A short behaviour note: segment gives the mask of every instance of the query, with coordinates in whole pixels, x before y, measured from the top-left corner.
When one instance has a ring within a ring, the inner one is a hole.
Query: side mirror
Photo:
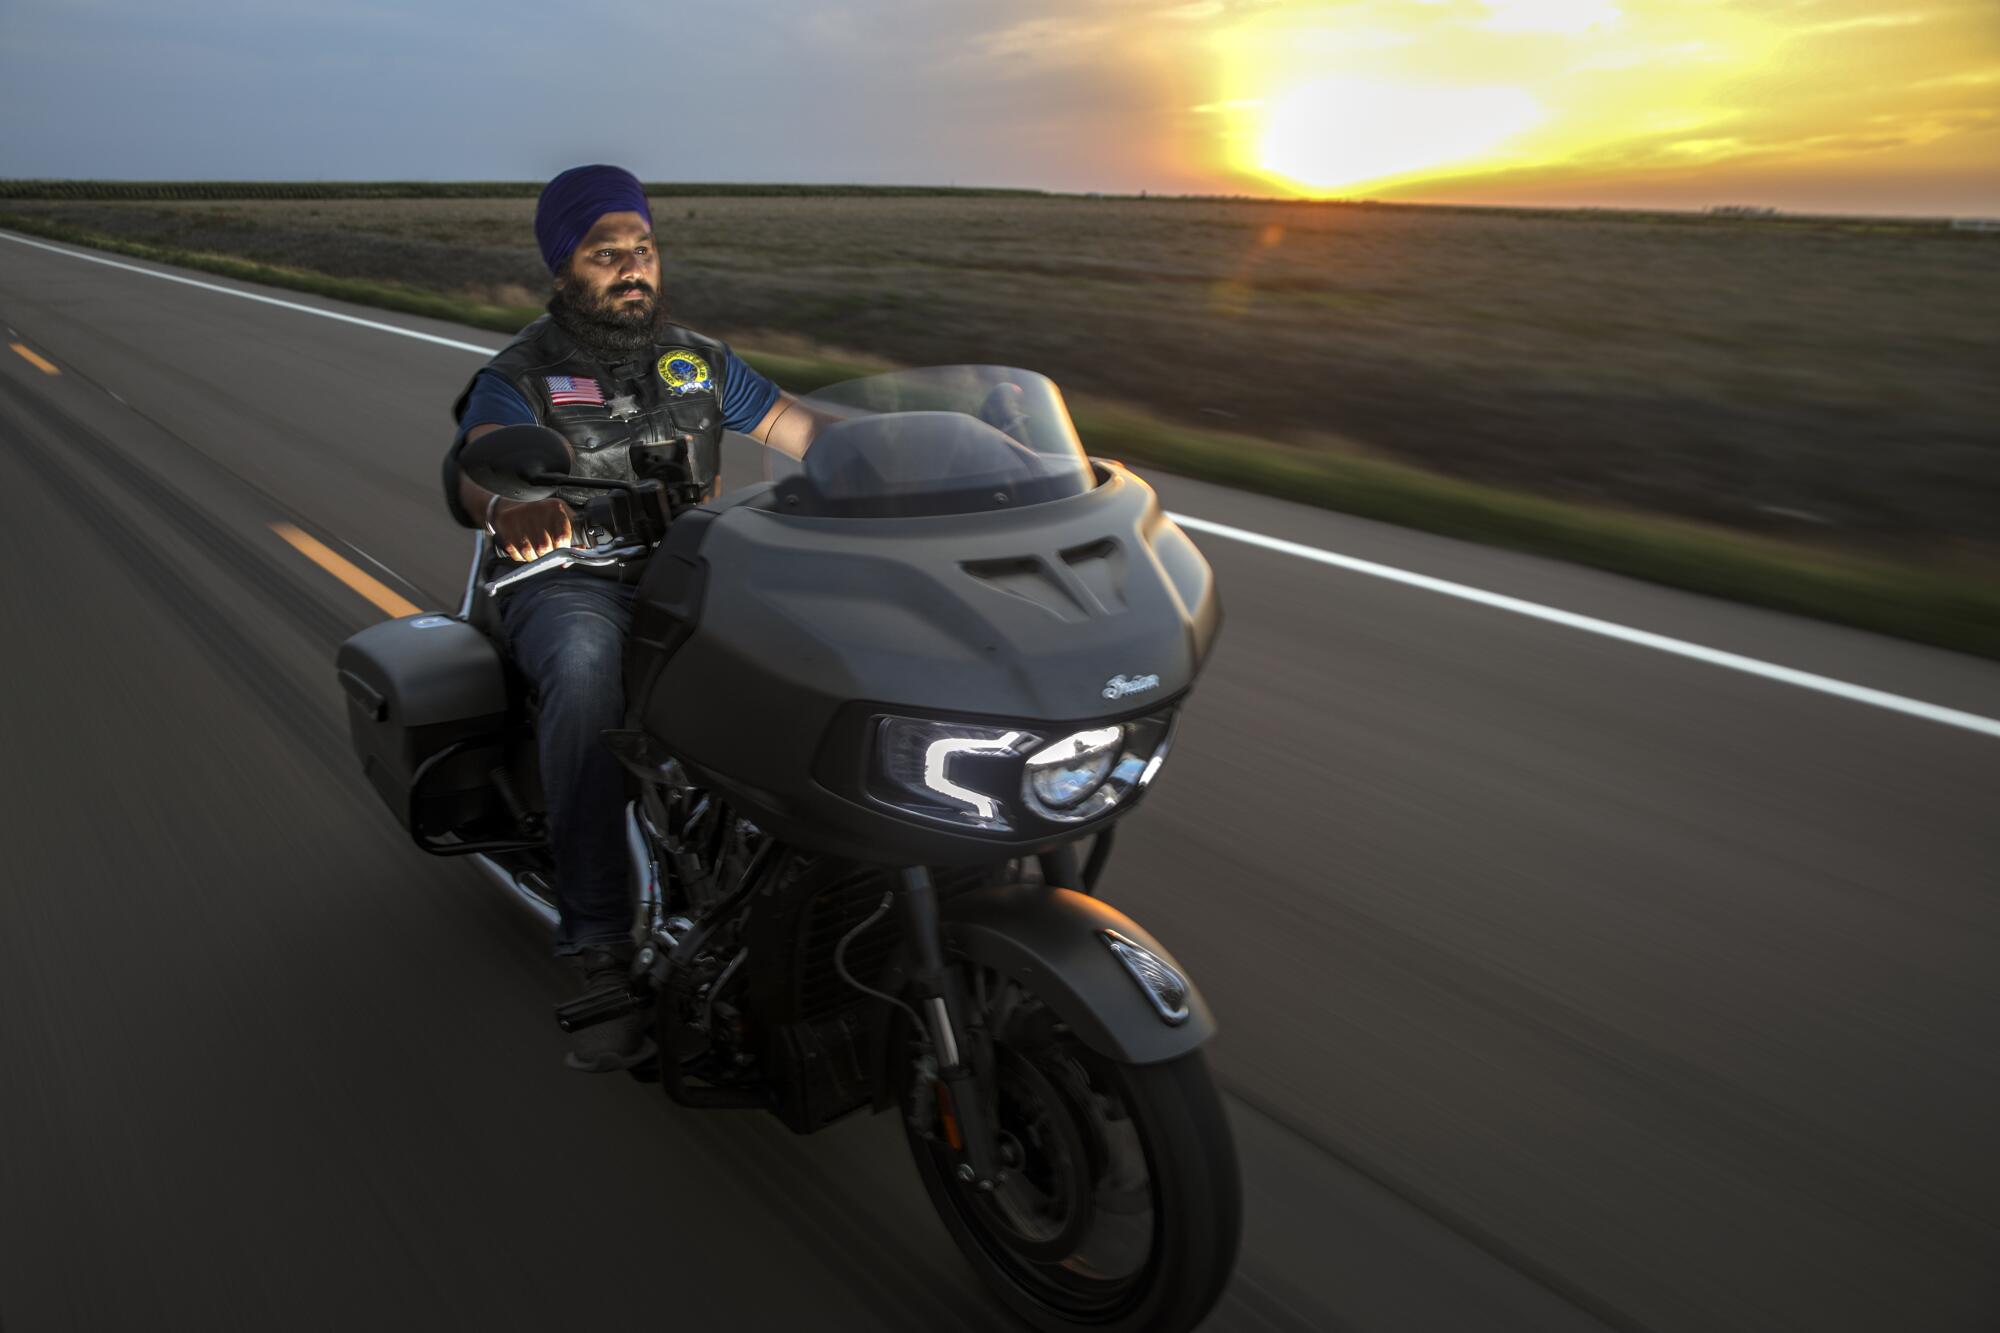
[[[556,431],[540,425],[522,424],[495,429],[465,443],[459,450],[458,462],[461,472],[479,487],[510,500],[531,501],[544,499],[556,493],[556,485],[544,479],[565,476],[572,466],[569,443]]]

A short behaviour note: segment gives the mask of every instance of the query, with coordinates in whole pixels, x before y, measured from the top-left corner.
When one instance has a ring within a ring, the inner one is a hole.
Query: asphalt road
[[[453,395],[481,358],[467,351],[0,241],[0,319],[30,357],[0,350],[0,642],[5,644],[5,863],[0,892],[0,1323],[10,1332],[110,1328],[562,1327],[639,1318],[678,1328],[1004,1328],[931,1216],[894,1124],[875,1118],[802,1140],[757,1115],[683,1112],[630,1080],[567,1074],[548,1009],[569,986],[534,927],[468,868],[407,847],[351,763],[330,662],[337,641],[381,614],[278,539],[272,523],[295,523],[426,606],[455,604],[468,538],[443,517],[435,474]],[[1967,1330],[2000,1328],[2000,738],[1204,534],[1225,597],[1227,627],[1157,791],[1128,824],[1104,892],[1176,949],[1223,1019],[1211,1059],[1227,1090],[1246,1172],[1247,1236],[1238,1278],[1209,1327],[1251,1330]],[[1985,717],[2000,718],[2000,666],[1168,477],[1157,479],[1176,511]],[[490,347],[492,335],[275,292],[277,299]]]

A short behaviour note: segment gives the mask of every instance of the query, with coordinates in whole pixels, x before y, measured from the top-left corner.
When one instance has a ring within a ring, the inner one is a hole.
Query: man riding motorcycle
[[[601,164],[573,168],[550,180],[537,202],[535,236],[553,279],[547,314],[528,325],[472,379],[453,407],[459,428],[442,468],[447,507],[460,524],[485,527],[500,555],[525,562],[582,539],[571,509],[591,493],[573,488],[541,501],[516,502],[491,494],[460,473],[457,454],[464,443],[503,426],[535,422],[567,438],[578,475],[635,482],[641,468],[665,470],[692,483],[691,496],[719,491],[721,433],[734,430],[794,457],[802,455],[824,419],[740,360],[726,344],[670,322],[661,291],[661,268],[643,186],[629,171]],[[623,771],[601,742],[601,732],[623,726],[622,661],[638,566],[602,570],[578,567],[543,575],[504,595],[499,605],[507,649],[539,698],[537,733],[560,915],[555,952],[578,961],[585,994],[626,984],[633,921],[623,842]],[[576,1032],[566,1063],[589,1073],[629,1068],[652,1055],[642,1012]]]

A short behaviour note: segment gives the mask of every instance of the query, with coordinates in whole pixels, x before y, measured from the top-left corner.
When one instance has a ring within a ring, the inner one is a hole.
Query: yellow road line
[[[47,375],[59,375],[60,371],[56,366],[20,342],[13,342],[8,345],[19,355]]]
[[[399,617],[417,614],[420,609],[313,537],[288,523],[272,523],[272,530],[310,560],[391,617]]]

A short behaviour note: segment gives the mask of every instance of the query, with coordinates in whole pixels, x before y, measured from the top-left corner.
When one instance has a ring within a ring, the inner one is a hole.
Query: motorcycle
[[[464,446],[459,464],[480,486],[516,500],[587,488],[576,544],[499,571],[482,532],[460,610],[380,622],[343,643],[336,661],[364,774],[424,852],[464,857],[552,925],[551,863],[535,765],[534,701],[496,643],[495,595],[558,568],[584,566],[637,578],[625,669],[627,728],[604,736],[630,777],[625,823],[632,874],[635,954],[628,986],[558,1006],[566,1031],[645,1009],[659,1053],[651,1076],[682,1106],[762,1108],[802,1135],[863,1110],[898,1113],[921,1181],[955,1242],[997,1295],[1033,1327],[1180,1330],[1199,1323],[1229,1280],[1240,1232],[1240,1184],[1230,1130],[1201,1051],[1216,1023],[1185,971],[1145,929],[1094,896],[1120,819],[1138,805],[1167,758],[1177,718],[1220,626],[1210,568],[1142,481],[1115,462],[1086,458],[1057,387],[1037,373],[997,367],[943,367],[873,376],[824,389],[805,401],[833,420],[784,474],[713,499],[693,470],[690,439],[632,446],[637,482],[579,477],[563,437],[540,426],[504,427]]]

